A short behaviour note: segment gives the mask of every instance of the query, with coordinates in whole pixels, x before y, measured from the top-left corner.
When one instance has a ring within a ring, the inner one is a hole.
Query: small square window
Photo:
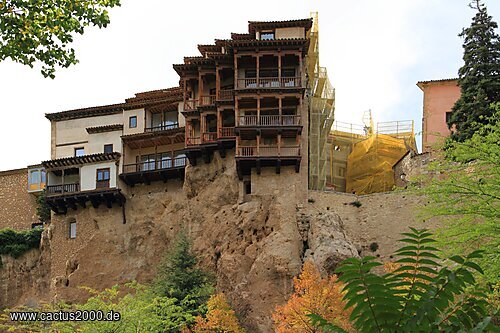
[[[69,235],[71,239],[75,239],[76,237],[76,222],[70,222],[69,229]]]
[[[105,144],[104,147],[104,153],[112,153],[113,151],[113,144]]]
[[[75,148],[74,151],[75,157],[83,156],[85,154],[84,152],[84,148],[82,147],[78,147],[80,148]]]
[[[129,119],[129,128],[136,128],[137,126],[137,116],[130,116]]]

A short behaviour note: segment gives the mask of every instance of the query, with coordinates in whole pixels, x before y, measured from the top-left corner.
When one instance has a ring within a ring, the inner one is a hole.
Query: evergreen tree
[[[498,26],[488,14],[486,6],[479,0],[474,0],[469,7],[476,9],[477,13],[473,19],[470,27],[463,29],[459,36],[464,38],[464,54],[463,58],[464,64],[459,71],[459,85],[461,89],[461,96],[454,106],[448,123],[448,127],[456,126],[456,131],[452,135],[453,140],[462,141],[471,137],[481,125],[487,124],[492,111],[489,104],[500,101],[500,39],[495,30]]]
[[[212,282],[212,276],[208,273],[197,267],[197,257],[191,253],[191,244],[185,233],[181,232],[178,236],[177,241],[167,253],[157,272],[157,277],[154,289],[157,295],[170,298],[175,298],[178,302],[186,311],[191,312],[196,315],[204,311],[203,308],[213,291]]]

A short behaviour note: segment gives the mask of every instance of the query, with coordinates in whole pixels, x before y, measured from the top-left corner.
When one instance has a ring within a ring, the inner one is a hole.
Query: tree
[[[273,317],[275,324],[277,333],[310,333],[317,332],[317,329],[311,324],[307,315],[313,313],[317,314],[348,331],[352,331],[352,327],[349,321],[350,311],[344,309],[346,303],[342,300],[343,294],[342,289],[343,285],[337,281],[337,275],[323,278],[313,263],[308,261],[304,263],[303,269],[299,277],[294,277],[294,289],[295,291],[285,305],[277,307]]]
[[[92,25],[100,28],[105,27],[110,23],[107,9],[120,5],[120,0],[84,0],[76,1],[54,0],[0,0],[0,62],[8,58],[16,62],[32,67],[36,63],[42,63],[41,71],[44,76],[54,78],[56,67],[66,67],[78,63],[74,49],[68,46],[73,40],[75,33],[83,34],[86,27]]]
[[[495,30],[498,26],[488,14],[486,6],[479,0],[474,0],[470,6],[478,11],[473,19],[470,27],[463,29],[459,36],[464,38],[464,54],[463,59],[465,64],[460,68],[458,82],[461,89],[461,96],[454,106],[448,124],[450,128],[456,126],[451,138],[460,141],[471,138],[481,125],[487,124],[488,119],[491,115],[490,103],[500,102],[500,39]]]
[[[439,230],[437,239],[441,248],[448,254],[455,253],[465,253],[479,249],[484,250],[484,255],[480,263],[485,269],[484,279],[491,289],[496,285],[500,285],[500,269],[498,262],[500,255],[500,231],[498,225],[500,217],[500,144],[500,102],[490,106],[493,114],[488,120],[489,124],[481,127],[468,139],[463,142],[451,142],[446,152],[446,156],[429,165],[428,171],[442,176],[432,180],[421,188],[417,187],[413,192],[424,196],[429,200],[429,204],[422,208],[422,216],[426,219],[438,216],[442,217],[442,226]]]
[[[49,206],[46,201],[46,192],[44,191],[37,197],[36,201],[37,203],[36,212],[37,214],[40,222],[45,223],[45,222],[49,222],[51,218],[51,210]]]
[[[174,332],[184,326],[186,321],[193,320],[190,314],[186,313],[183,308],[175,304],[175,299],[155,296],[144,286],[134,282],[126,285],[126,288],[115,286],[100,292],[89,288],[84,288],[92,295],[85,303],[70,305],[65,303],[45,304],[36,309],[24,307],[6,310],[0,317],[0,331],[17,332],[52,332],[69,333],[73,332],[94,333],[120,332],[125,333]],[[76,311],[102,312],[103,317],[113,313],[113,317],[105,317],[109,320],[56,321],[49,322],[33,321],[10,321],[10,313],[16,311],[57,312],[62,311],[77,313]]]
[[[219,294],[211,296],[207,303],[208,312],[204,318],[199,315],[196,319],[196,324],[193,329],[193,332],[198,333],[225,332],[223,333],[243,333],[245,332],[240,326],[234,311],[228,303],[224,294],[220,293]]]
[[[407,244],[394,253],[401,258],[395,262],[402,265],[393,272],[380,276],[371,272],[372,269],[383,264],[375,261],[376,257],[352,258],[343,261],[336,272],[341,274],[339,280],[345,284],[343,299],[347,302],[346,307],[352,309],[350,318],[355,328],[361,332],[485,332],[494,329],[490,318],[486,314],[486,306],[485,295],[477,291],[466,292],[467,287],[474,287],[476,282],[472,272],[476,271],[482,274],[482,268],[475,262],[481,258],[481,251],[475,251],[464,257],[456,255],[445,260],[436,254],[440,251],[432,246],[435,241],[426,229],[418,230],[411,227],[411,232],[405,233],[401,242]],[[313,323],[328,332],[345,332],[344,330],[314,313],[311,317]]]
[[[185,233],[181,232],[172,248],[168,251],[158,270],[154,288],[155,293],[159,296],[176,299],[178,304],[187,312],[193,314],[193,320],[195,316],[205,312],[204,307],[206,303],[213,291],[212,280],[212,276],[208,273],[197,267],[197,257],[191,253],[191,244]]]

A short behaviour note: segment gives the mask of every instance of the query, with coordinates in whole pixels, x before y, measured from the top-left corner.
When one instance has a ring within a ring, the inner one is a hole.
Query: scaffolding
[[[335,91],[329,81],[326,68],[320,67],[319,60],[319,44],[318,13],[314,12],[310,14],[313,19],[313,24],[310,33],[310,42],[307,59],[308,89],[310,95],[309,104],[309,189],[320,190],[324,190],[326,182],[327,142],[334,118]]]
[[[392,190],[394,183],[392,167],[408,150],[417,151],[414,133],[414,124],[412,120],[404,121],[378,122],[375,127],[371,116],[371,112],[367,111],[363,116],[363,125],[335,122],[328,140],[329,153],[328,160],[330,165],[327,186],[337,191],[362,194]]]

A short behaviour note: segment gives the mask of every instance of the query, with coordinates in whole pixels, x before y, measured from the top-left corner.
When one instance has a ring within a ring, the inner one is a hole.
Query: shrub
[[[374,257],[352,258],[345,260],[337,271],[341,275],[339,281],[345,283],[343,300],[347,302],[346,308],[352,310],[350,319],[356,329],[361,332],[451,332],[468,331],[481,332],[494,330],[491,318],[487,316],[487,303],[483,294],[474,289],[476,281],[472,273],[477,272],[482,274],[482,269],[475,261],[482,257],[481,251],[474,251],[464,258],[456,255],[445,261],[437,255],[439,250],[431,245],[435,241],[431,238],[432,234],[425,229],[421,230],[411,228],[411,232],[403,234],[405,238],[400,241],[407,244],[395,253],[401,258],[395,262],[401,265],[392,272],[381,276],[371,273],[372,269],[382,265]],[[339,327],[316,314],[309,315],[313,323],[328,332],[346,332]]]
[[[14,258],[17,258],[27,251],[33,248],[38,248],[40,242],[42,230],[40,229],[33,229],[25,231],[16,231],[12,229],[6,228],[8,229],[0,229],[0,254],[9,255]],[[0,257],[0,267],[2,267],[2,262]]]
[[[378,243],[374,242],[372,242],[369,247],[372,252],[376,252],[377,251],[379,247]]]
[[[349,204],[351,205],[358,208],[362,206],[362,203],[358,200],[354,201]]]

